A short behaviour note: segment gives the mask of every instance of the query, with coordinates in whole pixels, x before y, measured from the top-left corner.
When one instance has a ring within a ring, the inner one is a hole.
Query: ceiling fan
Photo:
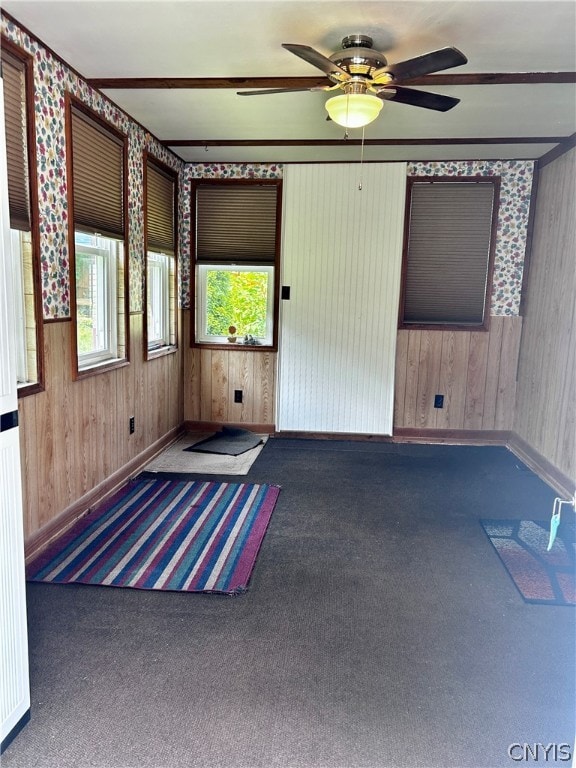
[[[389,64],[383,53],[373,50],[373,40],[369,36],[358,34],[345,37],[342,41],[342,49],[327,57],[310,47],[304,45],[284,43],[282,47],[293,53],[324,72],[333,84],[308,88],[288,88],[242,91],[237,95],[248,96],[301,91],[329,91],[342,90],[343,94],[329,99],[326,104],[330,119],[347,128],[364,126],[376,119],[385,101],[393,101],[442,112],[452,109],[460,100],[452,97],[400,86],[398,83],[467,63],[467,57],[454,47],[445,47],[396,64]]]

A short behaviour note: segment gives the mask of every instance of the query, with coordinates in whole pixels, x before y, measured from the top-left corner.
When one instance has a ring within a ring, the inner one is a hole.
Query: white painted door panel
[[[14,354],[13,304],[11,261],[8,257],[10,243],[4,115],[3,84],[0,77],[0,417],[0,651],[0,742],[4,741],[13,729],[27,713],[30,707],[25,591],[21,477],[18,428],[17,423],[17,389]]]
[[[290,300],[281,302],[277,425],[278,431],[295,431],[391,435],[393,419],[394,367],[404,219],[406,164],[359,164],[285,166],[283,190],[283,225],[282,284],[290,287]]]

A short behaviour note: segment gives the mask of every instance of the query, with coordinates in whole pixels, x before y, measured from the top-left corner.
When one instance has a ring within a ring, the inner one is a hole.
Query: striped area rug
[[[101,585],[141,589],[236,594],[246,591],[252,570],[280,490],[279,486],[198,481],[191,482],[136,478],[104,505],[90,513],[27,567],[28,581]]]

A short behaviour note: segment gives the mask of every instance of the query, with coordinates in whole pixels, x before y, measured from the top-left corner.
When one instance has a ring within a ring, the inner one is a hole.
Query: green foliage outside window
[[[235,271],[214,269],[208,272],[206,285],[207,307],[206,330],[210,336],[229,336],[229,326],[235,326],[239,337],[250,335],[256,338],[266,336],[267,295],[268,275],[263,272]]]

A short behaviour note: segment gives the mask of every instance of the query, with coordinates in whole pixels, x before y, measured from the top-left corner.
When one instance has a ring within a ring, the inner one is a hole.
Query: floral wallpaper
[[[282,178],[283,165],[279,164],[244,163],[203,163],[185,164],[115,105],[65,66],[11,21],[0,14],[0,30],[12,41],[35,57],[35,101],[43,313],[45,319],[62,319],[70,316],[70,290],[65,137],[65,92],[70,92],[128,136],[128,179],[130,312],[142,312],[144,305],[143,153],[145,149],[179,173],[179,295],[182,308],[190,308],[190,180],[200,178]],[[474,176],[496,175],[501,177],[500,203],[491,304],[491,315],[518,315],[534,161],[453,161],[408,163],[408,175]]]
[[[70,289],[65,130],[65,92],[70,92],[128,137],[128,260],[130,312],[143,311],[144,267],[143,177],[143,155],[144,149],[183,175],[184,163],[175,156],[113,103],[70,70],[12,22],[1,16],[1,30],[8,38],[34,57],[36,146],[38,165],[39,218],[43,314],[45,319],[64,319],[70,317]]]

